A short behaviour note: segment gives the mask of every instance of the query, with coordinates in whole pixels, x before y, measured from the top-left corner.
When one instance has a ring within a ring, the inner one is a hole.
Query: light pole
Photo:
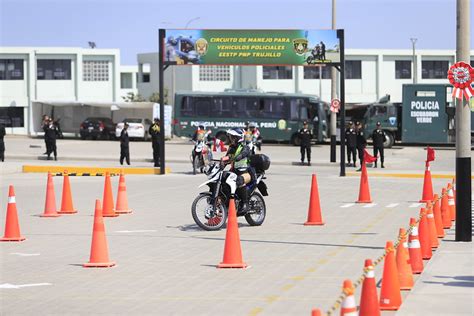
[[[337,114],[331,111],[330,116],[330,162],[336,162],[336,140],[337,118]],[[331,66],[331,101],[336,98],[337,94],[337,72],[335,67]],[[332,29],[335,30],[336,28],[336,0],[332,0]],[[340,157],[341,160],[345,159],[344,157]],[[322,70],[320,67],[320,74]],[[341,134],[341,139],[343,136]],[[344,124],[344,122],[341,123]]]
[[[417,40],[417,38],[410,38],[410,39],[412,43],[412,55],[413,73],[413,84],[416,84],[417,82],[417,68],[415,51],[415,47]]]

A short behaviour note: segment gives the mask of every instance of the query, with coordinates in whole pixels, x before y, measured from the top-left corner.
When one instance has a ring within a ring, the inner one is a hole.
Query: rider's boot
[[[237,211],[237,216],[241,216],[245,215],[248,211],[249,210],[248,199],[248,195],[247,188],[244,186],[237,189],[237,193],[241,200],[239,204],[238,213]]]

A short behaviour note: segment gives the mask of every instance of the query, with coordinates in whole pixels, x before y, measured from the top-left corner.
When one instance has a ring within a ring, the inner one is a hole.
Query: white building
[[[402,102],[402,84],[413,83],[415,75],[417,83],[448,83],[447,76],[448,68],[455,62],[455,50],[417,50],[415,56],[415,68],[412,63],[413,57],[411,50],[347,49],[345,53],[346,63],[346,79],[345,83],[346,95],[346,103],[357,103],[374,102],[387,94],[391,95],[391,102]],[[222,91],[227,88],[241,89],[252,88],[261,89],[265,91],[296,92],[319,95],[326,101],[330,100],[330,67],[323,67],[320,80],[320,68],[296,66],[291,67],[237,66],[170,66],[165,72],[165,86],[171,96],[177,90],[211,91]],[[139,72],[138,90],[141,95],[147,97],[158,90],[158,54],[154,53],[138,54]],[[170,98],[169,102],[174,103]]]
[[[122,97],[129,92],[136,92],[136,82],[137,66],[120,66],[120,51],[115,49],[54,48],[44,47],[39,48],[27,47],[0,47],[0,123],[4,123],[10,132],[17,134],[36,134],[41,120],[41,114],[47,114],[52,105],[65,106],[63,105],[112,104],[123,101]],[[72,111],[62,111],[61,123],[74,125],[73,129],[78,129],[79,124],[72,118]]]

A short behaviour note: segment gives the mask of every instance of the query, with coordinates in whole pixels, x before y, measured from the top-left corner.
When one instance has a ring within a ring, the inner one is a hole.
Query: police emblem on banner
[[[308,47],[308,40],[303,38],[297,38],[299,39],[294,39],[293,42],[294,51],[295,51],[297,55],[302,55],[307,51]]]
[[[208,50],[208,44],[207,40],[203,38],[199,38],[195,43],[196,49],[196,53],[197,51],[198,55],[202,56],[206,54]]]

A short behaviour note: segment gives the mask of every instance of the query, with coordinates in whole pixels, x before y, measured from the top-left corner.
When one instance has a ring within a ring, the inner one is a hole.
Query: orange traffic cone
[[[311,315],[312,316],[320,316],[322,315],[320,309],[313,309]]]
[[[317,178],[315,174],[312,175],[312,180],[310,197],[308,213],[307,221],[303,224],[306,225],[324,225],[324,223],[322,219],[320,203],[319,194],[318,189]]]
[[[405,228],[400,228],[399,233],[399,243],[397,247],[396,254],[396,260],[398,273],[398,277],[401,290],[408,290],[412,289],[414,284],[412,268],[410,262],[408,250],[407,235]]]
[[[132,213],[132,211],[128,206],[128,202],[126,190],[125,178],[123,173],[121,173],[120,176],[119,184],[118,188],[117,201],[115,211],[115,213],[120,214]]]
[[[441,211],[443,226],[444,229],[450,229],[452,224],[451,222],[451,218],[450,211],[448,203],[447,190],[444,188],[442,188],[441,208]]]
[[[420,274],[424,269],[422,257],[421,248],[418,235],[418,230],[417,223],[415,218],[410,218],[410,230],[408,248],[411,267],[414,274]]]
[[[434,194],[434,200],[435,202],[433,207],[433,211],[436,229],[438,239],[439,238],[444,238],[445,234],[443,227],[443,224],[441,212],[439,197],[437,194]]]
[[[113,197],[111,183],[110,176],[109,172],[106,172],[104,188],[103,196],[102,215],[102,216],[107,217],[116,217],[120,214],[115,213],[114,206]]]
[[[386,254],[384,261],[384,266],[380,298],[380,310],[398,310],[400,306],[402,301],[401,297],[399,281],[398,276],[398,272],[395,258],[393,244],[391,241],[388,241],[385,248]]]
[[[451,183],[448,183],[447,188],[448,204],[449,208],[449,212],[451,220],[451,221],[455,221],[456,217],[456,209],[454,195]]]
[[[46,193],[46,197],[44,213],[39,216],[44,217],[57,217],[61,215],[57,213],[56,205],[55,196],[54,184],[52,176],[50,172],[48,172],[47,185]]]
[[[380,309],[375,280],[374,271],[372,260],[366,258],[364,270],[366,274],[363,283],[361,292],[361,296],[359,312],[360,315],[369,316],[380,316]]]
[[[343,291],[346,295],[346,296],[342,302],[340,314],[342,316],[356,316],[358,315],[357,310],[357,308],[354,295],[355,289],[351,281],[349,280],[344,280],[343,285]]]
[[[431,243],[431,247],[434,248],[438,248],[439,244],[438,238],[437,237],[437,233],[435,221],[433,211],[433,204],[431,203],[427,203],[428,208],[427,206],[426,212],[427,212],[426,216],[429,228],[430,237]]]
[[[27,238],[21,236],[16,205],[16,201],[14,189],[13,185],[10,185],[9,188],[8,200],[6,218],[5,230],[4,235],[0,240],[4,242],[18,241],[23,241]]]
[[[89,262],[84,264],[83,267],[111,267],[115,265],[115,262],[109,261],[108,248],[102,211],[101,209],[100,200],[96,199],[95,206],[94,222],[93,229],[91,249],[90,258]]]
[[[361,172],[360,185],[358,201],[355,202],[357,203],[372,203],[372,200],[370,195],[370,191],[366,166],[365,160],[363,163],[362,161]]]
[[[72,214],[77,213],[77,210],[75,210],[73,204],[71,191],[69,177],[67,171],[65,171],[63,175],[63,188],[62,192],[61,209],[58,213],[61,214]]]
[[[223,260],[216,268],[246,268],[247,264],[243,262],[237,219],[234,199],[230,199],[229,203],[228,218],[224,251]]]
[[[428,260],[432,258],[431,240],[429,227],[426,216],[426,210],[425,208],[421,208],[420,212],[419,233],[419,237],[421,249],[422,257],[424,260]]]
[[[422,198],[419,203],[424,203],[428,201],[433,200],[433,188],[431,174],[430,169],[430,165],[428,161],[426,161],[426,165],[425,169],[424,180]]]

